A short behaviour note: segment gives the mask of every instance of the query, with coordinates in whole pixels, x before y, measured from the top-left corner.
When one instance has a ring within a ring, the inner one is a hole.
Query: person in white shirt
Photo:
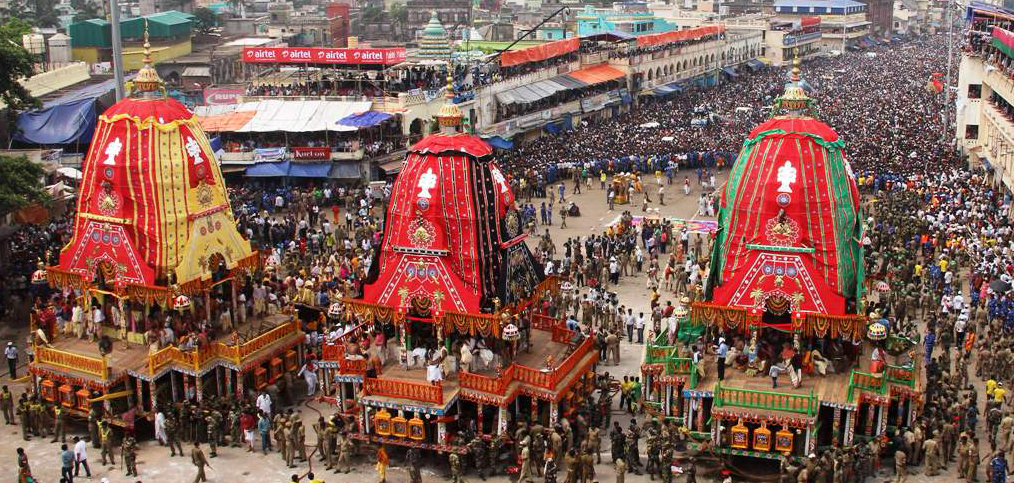
[[[272,403],[270,397],[266,391],[262,391],[256,400],[256,405],[259,410],[270,420],[271,416]]]
[[[156,414],[155,421],[155,439],[161,444],[165,444],[167,441],[167,435],[165,431],[166,420],[164,412],[162,410],[158,410]]]
[[[90,468],[87,462],[87,444],[83,440],[76,436],[73,438],[74,442],[74,457],[75,461],[74,466],[74,475],[75,477],[79,476],[79,472],[81,465],[86,469],[86,477],[90,478],[91,476]]]

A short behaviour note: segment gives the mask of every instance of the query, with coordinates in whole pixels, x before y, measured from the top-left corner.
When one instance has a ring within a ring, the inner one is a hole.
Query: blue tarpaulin
[[[733,78],[737,78],[739,74],[736,72],[734,68],[730,67],[726,67],[722,69],[724,73],[728,75]]]
[[[560,133],[562,129],[559,123],[548,123],[544,126],[544,130],[548,133],[552,135],[556,135]]]
[[[513,143],[499,136],[495,136],[485,140],[490,146],[494,148],[508,150],[513,148]]]
[[[684,88],[674,83],[670,83],[670,84],[659,86],[654,89],[655,94],[662,96],[670,95],[670,94],[682,92]]]
[[[96,115],[95,98],[90,98],[19,114],[16,124],[19,131],[13,136],[16,141],[32,144],[47,145],[72,144],[78,142],[90,143],[96,123]]]
[[[329,176],[332,166],[332,162],[321,162],[319,163],[290,163],[288,175],[290,177],[317,178],[325,178]]]
[[[767,66],[765,66],[765,64],[756,59],[751,59],[746,62],[746,65],[750,68],[755,71],[762,69]]]
[[[246,168],[245,176],[250,177],[283,177],[288,176],[290,169],[290,161],[284,161],[282,162],[278,162],[258,163],[252,166]]]
[[[337,124],[342,125],[360,128],[371,127],[375,126],[393,117],[391,114],[373,111],[368,111],[363,113],[348,116],[338,121]]]

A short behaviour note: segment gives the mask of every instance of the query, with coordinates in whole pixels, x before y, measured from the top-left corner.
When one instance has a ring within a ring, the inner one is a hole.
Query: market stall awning
[[[739,74],[736,71],[733,67],[726,67],[722,69],[724,73],[728,75],[733,78],[737,78]]]
[[[569,89],[576,89],[586,87],[589,85],[585,83],[573,78],[566,75],[560,75],[550,79],[550,80],[557,84],[565,87]]]
[[[591,85],[602,83],[618,79],[624,77],[624,73],[617,69],[607,65],[602,65],[594,67],[588,68],[565,74],[568,76],[586,84]]]
[[[387,175],[399,173],[403,168],[405,163],[405,158],[394,160],[383,164],[379,166],[380,169],[385,171]]]
[[[234,112],[222,115],[198,118],[202,129],[207,132],[233,132],[238,130],[244,126],[256,115],[256,111],[243,111],[241,112]]]
[[[674,93],[678,93],[683,91],[682,86],[677,85],[674,83],[659,86],[654,89],[655,94],[662,96],[669,95]]]
[[[362,113],[354,114],[338,120],[338,124],[358,128],[372,127],[377,125],[392,118],[394,116],[388,113],[373,111],[368,111]]]
[[[494,148],[508,150],[513,148],[513,142],[505,139],[499,136],[494,136],[488,139],[484,139],[490,146]]]
[[[290,163],[288,175],[290,177],[315,178],[326,178],[330,175],[332,166],[333,166],[331,162],[322,162],[318,163]]]
[[[337,124],[337,121],[353,114],[365,112],[371,108],[372,102],[367,101],[359,102],[308,100],[276,100],[272,99],[251,103],[245,103],[238,108],[236,112],[254,111],[255,115],[244,126],[234,131],[239,132],[308,132],[331,131],[355,131],[355,127]]]
[[[259,163],[247,168],[246,167],[245,176],[250,177],[284,177],[288,175],[290,162],[288,161],[284,161],[282,162]]]
[[[211,77],[210,67],[195,66],[191,66],[184,69],[182,77]]]
[[[746,62],[746,66],[752,70],[755,71],[765,68],[765,64],[760,61],[756,59],[751,59]]]

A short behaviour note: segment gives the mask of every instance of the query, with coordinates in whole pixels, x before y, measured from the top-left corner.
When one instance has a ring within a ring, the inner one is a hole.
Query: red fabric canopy
[[[663,33],[637,37],[637,47],[647,47],[666,44],[681,41],[698,39],[710,35],[720,34],[725,31],[725,26],[710,26]]]
[[[809,118],[770,119],[749,133],[749,140],[761,140],[743,150],[730,175],[731,180],[723,194],[720,223],[725,230],[720,283],[715,286],[711,302],[719,305],[744,308],[757,307],[774,296],[792,302],[792,311],[840,315],[845,313],[845,285],[852,283],[846,273],[854,273],[862,259],[842,259],[841,253],[852,253],[849,247],[859,248],[853,239],[859,203],[858,191],[847,162],[841,156],[841,147],[824,145],[809,135],[816,135],[825,142],[834,142],[839,136],[823,122]]]
[[[530,62],[536,62],[563,55],[579,49],[579,38],[571,38],[514,51],[508,51],[501,54],[500,62],[502,67],[508,67],[522,64]]]
[[[391,307],[409,307],[413,298],[433,301],[434,310],[478,314],[481,289],[475,227],[476,210],[468,188],[472,183],[471,159],[464,155],[439,155],[439,151],[423,153],[410,152],[405,167],[396,180],[392,194],[379,261],[380,276],[377,281],[365,287],[363,301]],[[469,136],[431,136],[419,144],[436,139],[476,139]]]
[[[478,158],[490,155],[492,154],[492,149],[487,143],[476,137],[468,135],[449,135],[436,134],[425,138],[411,147],[409,151],[414,153],[431,154],[451,153],[452,152],[464,153]]]
[[[811,26],[816,26],[821,24],[821,17],[803,17],[801,20],[801,27],[805,28]]]
[[[590,85],[606,82],[624,77],[624,73],[617,69],[607,65],[600,65],[569,73],[567,76]]]

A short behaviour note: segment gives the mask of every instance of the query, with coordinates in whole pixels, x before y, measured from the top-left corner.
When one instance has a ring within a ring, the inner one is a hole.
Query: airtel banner
[[[246,93],[241,89],[223,89],[209,88],[204,90],[204,103],[207,105],[218,105],[237,104],[242,96]]]
[[[303,48],[295,47],[269,48],[254,47],[250,48],[244,48],[243,57],[245,63],[288,63],[311,64],[352,65],[393,65],[406,61],[406,49],[402,48],[378,49],[348,49],[326,48]]]

